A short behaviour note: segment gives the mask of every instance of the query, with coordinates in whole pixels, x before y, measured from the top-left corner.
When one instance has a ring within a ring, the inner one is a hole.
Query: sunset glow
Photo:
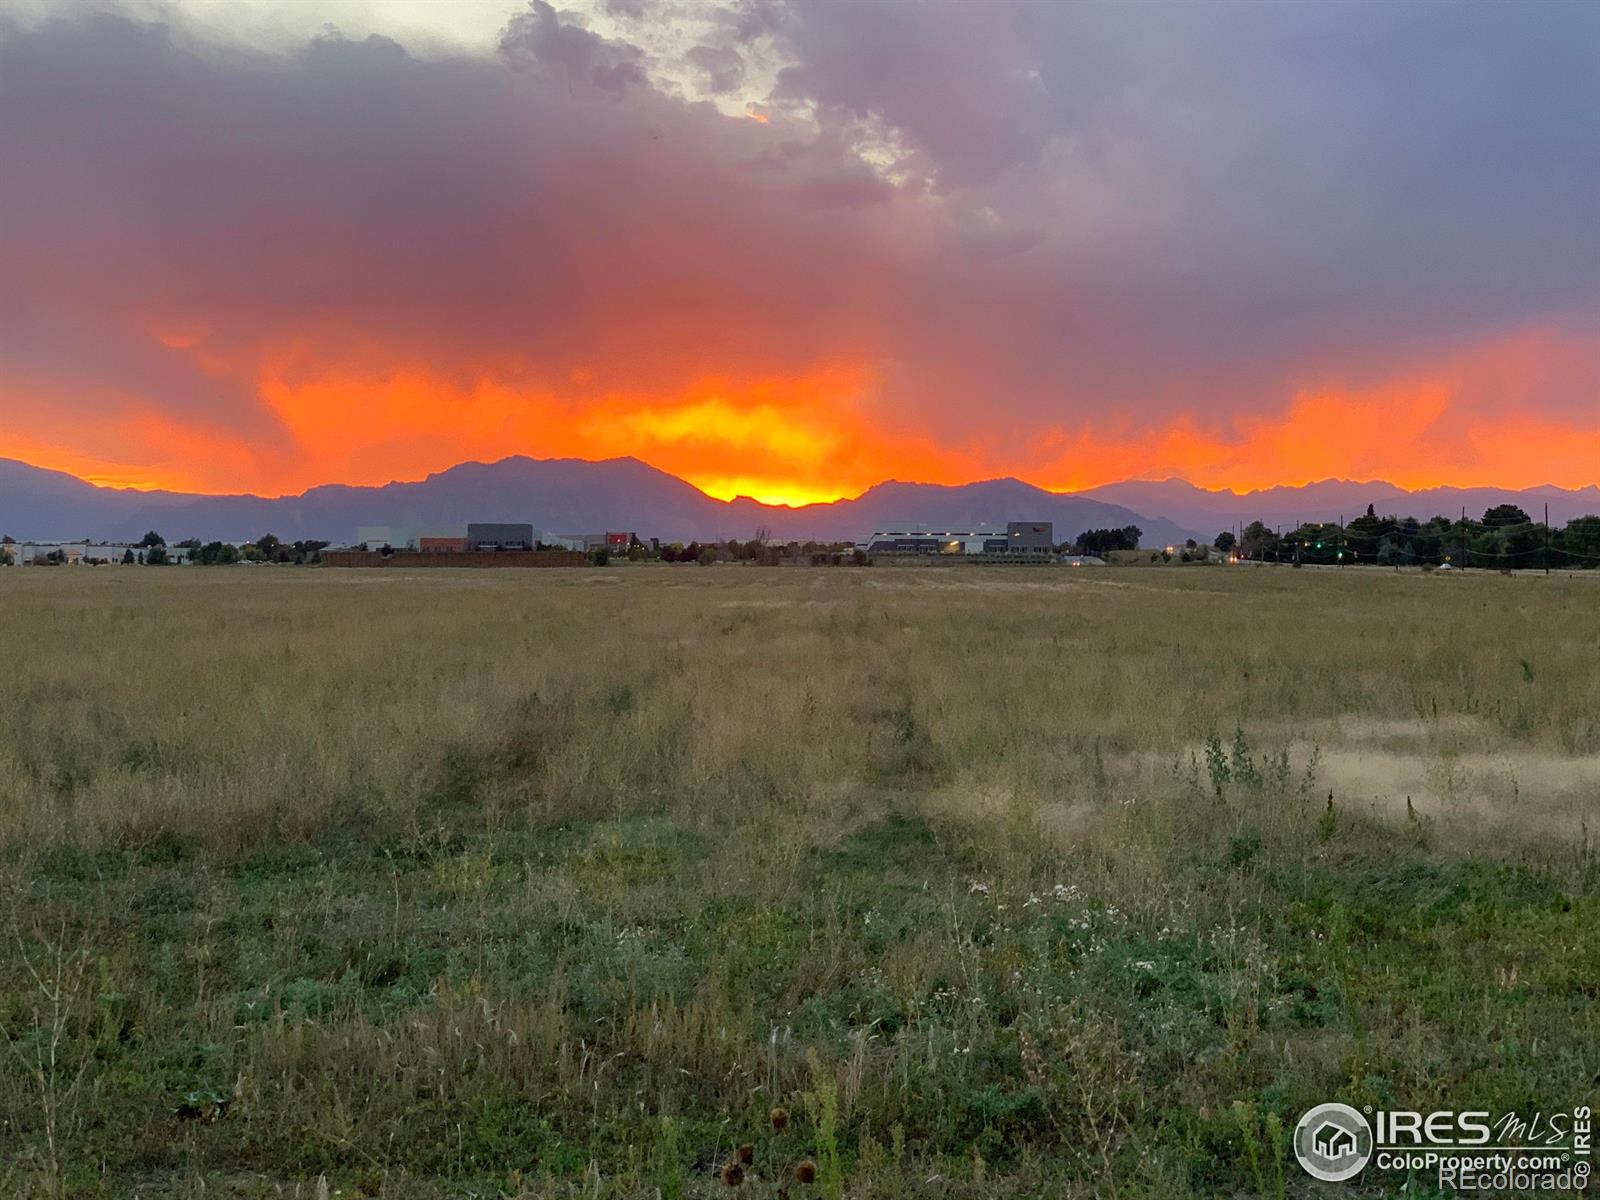
[[[1182,412],[1158,425],[1052,426],[1024,447],[971,444],[955,448],[875,417],[868,373],[841,369],[792,380],[706,379],[675,395],[564,391],[539,391],[508,379],[451,380],[418,363],[385,371],[319,373],[285,354],[269,355],[254,387],[278,430],[264,447],[229,431],[186,424],[140,406],[73,428],[56,424],[57,440],[17,433],[7,454],[112,487],[289,495],[326,482],[370,485],[421,477],[467,460],[490,461],[516,452],[539,457],[637,457],[723,500],[741,496],[793,506],[852,497],[885,478],[951,484],[1012,474],[1057,492],[1081,490],[1128,478],[1183,478],[1203,487],[1240,492],[1331,478],[1380,479],[1411,489],[1443,485],[1588,486],[1600,461],[1600,424],[1555,420],[1527,411],[1535,389],[1550,385],[1551,372],[1581,388],[1588,349],[1536,331],[1505,338],[1370,388],[1343,392],[1311,388],[1293,395],[1278,413],[1239,418],[1220,429],[1200,413]]]
[[[1541,81],[1569,44],[1518,20],[1451,50],[1477,68],[1419,95],[1417,63],[1371,65],[1347,47],[1317,61],[1325,93],[1263,122],[1305,50],[1301,10],[1219,9],[1218,20],[1272,44],[1273,54],[1238,57],[1179,7],[1160,23],[1114,7],[1039,7],[1031,35],[987,22],[979,6],[942,5],[911,33],[873,5],[828,19],[782,4],[737,36],[710,10],[668,33],[618,24],[610,10],[511,9],[490,42],[482,16],[449,35],[450,51],[285,28],[241,55],[225,16],[178,5],[165,26],[112,6],[101,21],[56,16],[0,30],[0,176],[9,237],[0,258],[2,454],[113,486],[284,495],[327,483],[378,484],[507,456],[641,459],[714,495],[796,505],[851,497],[888,478],[951,484],[1011,475],[1060,492],[1131,478],[1175,478],[1238,491],[1338,477],[1420,485],[1585,486],[1600,481],[1600,290],[1589,156],[1538,151],[1594,136]],[[1492,81],[1518,102],[1496,116],[1503,155],[1462,118]],[[1084,44],[1119,48],[1122,79],[1084,74]],[[1399,159],[1415,177],[1391,184],[1379,167]],[[897,45],[867,65],[848,46]]]

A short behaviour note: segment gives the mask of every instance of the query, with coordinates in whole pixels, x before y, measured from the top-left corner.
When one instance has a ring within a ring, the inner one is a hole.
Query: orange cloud
[[[492,459],[511,454],[597,458],[631,455],[673,473],[720,499],[744,494],[766,502],[792,505],[840,499],[892,475],[956,482],[971,478],[982,466],[964,453],[946,451],[922,437],[880,434],[861,409],[869,380],[859,371],[827,370],[798,378],[746,382],[709,378],[668,397],[634,393],[558,394],[547,387],[481,379],[470,385],[455,383],[418,366],[386,373],[305,375],[281,366],[261,379],[260,394],[288,431],[296,448],[272,488],[291,491],[331,479],[361,484],[416,477],[466,459]],[[586,372],[567,382],[591,382]]]
[[[1181,415],[1160,428],[1058,431],[1044,443],[1049,456],[1030,476],[1053,490],[1078,490],[1130,478],[1180,477],[1201,486],[1241,492],[1282,485],[1294,486],[1329,478],[1381,479],[1411,490],[1446,485],[1520,488],[1549,483],[1576,488],[1600,482],[1600,407],[1592,424],[1564,421],[1532,411],[1534,394],[1582,384],[1585,348],[1572,346],[1543,331],[1532,331],[1479,346],[1450,360],[1362,390],[1315,388],[1298,393],[1279,416],[1237,416],[1220,430],[1203,428],[1195,416]]]
[[[302,347],[267,355],[254,389],[265,411],[265,435],[179,420],[125,397],[96,417],[92,427],[65,426],[42,400],[29,406],[35,428],[13,429],[2,453],[110,485],[215,492],[250,490],[273,496],[328,482],[371,484],[416,478],[470,458],[635,456],[724,499],[743,494],[771,503],[800,504],[849,497],[888,477],[951,484],[1012,473],[1064,492],[1123,479],[1177,476],[1203,486],[1241,491],[1333,477],[1379,478],[1411,488],[1451,484],[1587,486],[1600,477],[1600,413],[1585,423],[1537,408],[1536,397],[1581,385],[1592,350],[1534,331],[1484,344],[1450,359],[1365,388],[1306,387],[1276,415],[1247,415],[1211,424],[1184,413],[1160,425],[1106,424],[953,448],[923,434],[875,423],[871,403],[877,382],[870,371],[842,365],[787,379],[707,378],[670,395],[597,391],[597,372],[576,368],[554,384],[529,378],[516,363],[493,364],[466,378],[440,373],[424,363],[389,363],[379,353],[362,369],[310,366]],[[202,354],[204,343],[155,334],[176,353]]]
[[[1295,399],[1281,417],[1240,419],[1236,435],[1205,432],[1191,415],[1181,415],[1165,426],[1116,437],[1088,431],[1051,438],[1058,460],[1038,476],[1053,490],[1073,491],[1130,478],[1180,477],[1201,486],[1243,491],[1283,484],[1296,485],[1332,477],[1387,479],[1405,486],[1432,486],[1438,479],[1420,480],[1417,474],[1432,475],[1428,436],[1449,408],[1450,393],[1438,382],[1400,383],[1367,395],[1308,394]]]

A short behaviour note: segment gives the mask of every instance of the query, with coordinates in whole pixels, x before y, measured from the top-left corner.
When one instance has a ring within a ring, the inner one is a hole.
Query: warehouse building
[[[1053,525],[1049,522],[1011,522],[1005,525],[976,524],[954,529],[932,529],[925,526],[910,524],[874,532],[856,546],[868,554],[1014,555],[1038,557],[1053,555]]]
[[[355,546],[368,551],[416,551],[430,553],[457,553],[481,550],[532,550],[539,537],[531,524],[474,522],[464,525],[423,528],[380,525],[359,527]]]
[[[1054,554],[1053,524],[1049,522],[1010,522],[1007,526],[1007,553],[1031,556],[1048,556]]]
[[[532,550],[535,544],[533,525],[525,523],[474,523],[467,524],[467,542],[473,550]]]
[[[971,525],[956,529],[931,529],[925,526],[907,524],[890,529],[875,531],[857,546],[870,554],[970,554],[1003,553],[1008,545],[1005,528],[983,525]]]
[[[56,564],[67,565],[144,565],[150,548],[137,543],[47,542],[6,542],[2,548],[16,565],[24,566]],[[173,565],[188,563],[191,553],[189,547],[163,546],[167,563]]]
[[[359,527],[356,544],[368,550],[417,550],[423,538],[461,537],[461,528],[427,529],[377,525]]]

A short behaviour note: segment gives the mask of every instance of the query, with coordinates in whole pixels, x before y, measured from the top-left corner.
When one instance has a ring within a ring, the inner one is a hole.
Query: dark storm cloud
[[[1600,309],[1600,71],[1600,7],[1589,5],[742,3],[713,16],[719,37],[689,52],[704,95],[750,87],[755,48],[781,58],[770,124],[744,120],[651,83],[650,6],[608,2],[637,43],[605,37],[540,1],[510,19],[497,56],[422,60],[390,41],[329,38],[271,56],[198,41],[176,16],[163,25],[104,15],[0,33],[0,290],[28,308],[0,355],[0,379],[117,375],[120,389],[222,423],[271,427],[253,388],[263,354],[289,366],[419,355],[437,372],[559,389],[574,370],[599,373],[599,386],[666,393],[705,372],[769,377],[847,361],[879,372],[881,410],[958,440],[975,414],[1000,431],[1122,417],[1156,422],[1184,409],[1215,420],[1280,407],[1299,381],[1334,377],[1358,385],[1529,325],[1585,332]],[[194,325],[211,360],[173,359],[140,339],[168,325]],[[1547,397],[1549,411],[1593,416],[1594,391]]]
[[[288,56],[263,56],[189,43],[177,29],[110,17],[50,24],[0,40],[0,205],[8,220],[0,292],[27,306],[64,378],[104,357],[100,347],[175,324],[200,328],[208,352],[237,365],[263,347],[301,361],[423,356],[439,374],[467,377],[491,363],[544,384],[584,368],[612,387],[666,390],[707,371],[766,373],[800,369],[827,346],[867,354],[851,335],[853,302],[835,298],[844,269],[881,260],[886,237],[858,202],[883,190],[872,171],[828,139],[727,118],[704,104],[684,104],[640,84],[637,48],[608,42],[537,7],[508,27],[499,59],[418,60],[386,40],[321,39]],[[159,374],[128,358],[122,384],[163,404],[176,395],[170,366]],[[219,409],[247,400],[211,385]]]
[[[1591,217],[1600,194],[1600,7],[1574,5],[969,5],[901,6],[796,7],[786,28],[796,63],[780,79],[780,93],[819,105],[824,122],[877,121],[906,146],[907,164],[958,209],[992,208],[1004,217],[986,236],[1023,239],[1022,230],[1050,230],[1050,248],[975,290],[1014,298],[1000,344],[1024,376],[1117,391],[1131,381],[1155,404],[1192,372],[1241,371],[1264,387],[1295,363],[1362,364],[1485,335],[1499,326],[1593,315],[1600,281],[1600,227]],[[943,289],[928,290],[933,307],[945,307]]]

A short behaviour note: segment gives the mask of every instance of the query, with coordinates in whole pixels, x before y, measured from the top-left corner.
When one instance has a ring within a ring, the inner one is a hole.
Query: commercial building
[[[357,545],[371,550],[394,549],[414,549],[421,535],[419,530],[408,528],[383,525],[381,526],[363,526],[358,528]]]
[[[524,523],[475,523],[468,523],[466,538],[471,550],[532,550],[535,544],[533,525]]]
[[[1009,522],[1006,527],[1007,537],[1007,553],[1032,556],[1048,556],[1054,554],[1053,522]]]
[[[1006,530],[1002,527],[986,525],[970,525],[955,529],[931,529],[925,526],[906,524],[894,528],[874,531],[857,547],[869,554],[971,554],[1004,553],[1007,545]]]
[[[65,565],[140,565],[145,563],[150,548],[133,543],[53,542],[28,542],[6,543],[3,547],[16,565],[24,566],[57,563]],[[188,547],[164,546],[167,564],[178,565],[188,562],[192,552]]]
[[[533,550],[542,539],[530,523],[472,522],[465,525],[421,528],[380,525],[359,527],[354,548],[370,551],[398,552],[413,551],[433,554],[509,550]]]
[[[455,539],[465,542],[467,537],[466,527],[459,525],[448,525],[424,527],[402,527],[385,525],[359,526],[355,545],[370,550],[421,550],[424,540],[440,543]]]
[[[414,531],[385,526],[360,526],[357,532],[356,544],[366,549],[379,550],[387,547],[401,549],[410,548]]]
[[[939,529],[911,524],[875,531],[858,544],[858,548],[870,554],[951,555],[1011,555],[1029,557],[1045,557],[1054,554],[1053,525],[1049,522],[1011,522],[1005,525],[977,524],[951,529]]]

